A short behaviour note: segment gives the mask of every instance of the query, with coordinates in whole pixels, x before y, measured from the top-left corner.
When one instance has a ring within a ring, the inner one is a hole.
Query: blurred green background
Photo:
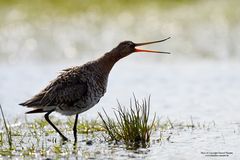
[[[174,59],[212,59],[219,60],[240,59],[240,48],[238,44],[240,29],[240,11],[238,7],[240,5],[240,1],[236,0],[220,0],[216,1],[202,0],[174,0],[170,1],[160,0],[134,0],[130,1],[124,0],[120,1],[106,0],[10,0],[8,1],[0,0],[0,62],[15,63],[14,61],[23,62],[30,59],[33,61],[60,60],[86,58],[90,59],[95,58],[117,45],[120,41],[127,40],[131,40],[136,42],[160,39],[171,36],[171,40],[159,48],[174,53]]]

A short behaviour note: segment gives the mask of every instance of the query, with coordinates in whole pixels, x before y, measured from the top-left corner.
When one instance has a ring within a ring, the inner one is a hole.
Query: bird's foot
[[[73,153],[77,154],[79,149],[78,146],[77,142],[74,142],[73,145]]]

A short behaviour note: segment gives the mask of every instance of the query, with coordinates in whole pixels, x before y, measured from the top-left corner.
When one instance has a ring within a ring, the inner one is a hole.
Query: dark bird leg
[[[47,112],[44,116],[47,122],[58,132],[64,141],[68,141],[68,140],[58,129],[54,124],[50,121],[49,116],[54,110]]]
[[[77,126],[78,118],[78,114],[76,114],[75,122],[73,128],[73,132],[75,140],[74,142],[76,145],[77,139]]]

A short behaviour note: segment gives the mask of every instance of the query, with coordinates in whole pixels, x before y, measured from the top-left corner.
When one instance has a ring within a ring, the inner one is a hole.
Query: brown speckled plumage
[[[151,52],[166,53],[168,52],[163,52],[144,50],[134,48],[137,46],[160,42],[167,40],[165,38],[164,40],[145,43],[136,44],[130,41],[125,41],[121,43],[115,48],[105,54],[101,57],[96,60],[87,63],[83,65],[70,68],[64,70],[57,78],[50,82],[50,84],[39,93],[34,96],[30,99],[20,105],[35,109],[26,113],[35,113],[48,112],[45,114],[45,118],[62,137],[65,141],[67,139],[55,126],[49,119],[49,114],[55,111],[60,113],[64,115],[76,115],[76,119],[74,125],[73,132],[74,130],[75,143],[77,140],[76,129],[78,114],[83,112],[89,109],[99,102],[100,98],[105,94],[107,86],[108,76],[112,68],[117,61],[124,57],[125,57],[134,52]]]
[[[99,73],[95,73],[98,69],[93,62],[91,62],[81,66],[70,68],[64,71],[44,89],[40,93],[36,95],[31,99],[23,103],[24,106],[36,108],[37,111],[47,112],[51,110],[54,110],[62,114],[67,115],[71,115],[80,113],[92,107],[104,94],[106,90],[107,82],[106,84],[108,75],[103,74]],[[31,113],[35,111],[31,111],[27,113]]]

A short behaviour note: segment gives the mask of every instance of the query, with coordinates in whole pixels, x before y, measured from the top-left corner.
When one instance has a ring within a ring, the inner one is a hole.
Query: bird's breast
[[[84,110],[90,109],[92,107],[97,104],[104,95],[106,91],[107,85],[107,76],[106,78],[100,77],[96,77],[95,75],[93,76],[89,76],[87,80],[87,90],[86,94],[83,98],[84,100],[80,102],[83,107],[84,105]]]
[[[97,99],[99,98],[99,99],[105,94],[107,86],[107,78],[95,78],[89,81],[91,81],[91,82],[87,84],[89,84],[88,87],[89,90],[88,91],[89,96]]]

